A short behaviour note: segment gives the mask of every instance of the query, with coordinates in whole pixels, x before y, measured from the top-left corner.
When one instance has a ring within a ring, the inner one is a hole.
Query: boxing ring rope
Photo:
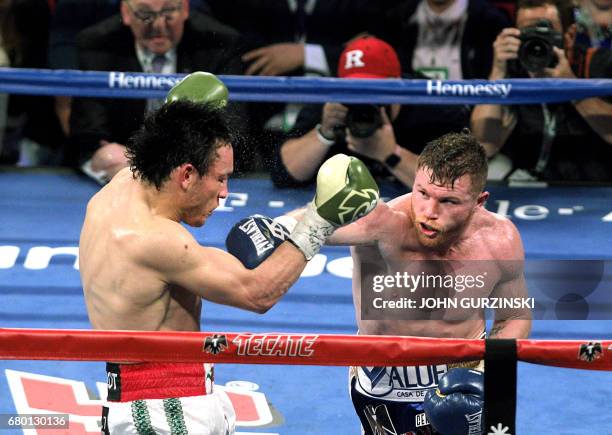
[[[36,329],[0,329],[0,358],[4,359],[101,361],[118,360],[129,362],[201,362],[252,364],[279,364],[333,366],[390,366],[438,364],[484,359],[486,340],[474,339],[457,339],[387,336],[265,333],[177,332],[74,330]],[[517,344],[517,359],[525,362],[570,368],[612,371],[612,340],[603,341],[528,340],[518,339]],[[579,358],[581,346],[597,342],[602,352],[590,361]]]
[[[225,76],[218,76],[228,86],[231,101],[322,103],[332,101],[351,103],[448,104],[522,104],[560,102],[599,96],[612,95],[612,79],[511,79],[495,81],[479,80],[446,81],[432,80],[368,79],[351,80],[332,78]],[[172,73],[168,75],[141,73],[0,68],[0,92],[16,94],[55,95],[114,98],[164,98],[168,90],[185,75]]]

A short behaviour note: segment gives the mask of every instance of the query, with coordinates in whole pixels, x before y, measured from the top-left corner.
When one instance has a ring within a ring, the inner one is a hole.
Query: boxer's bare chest
[[[502,272],[487,241],[479,237],[464,240],[443,254],[422,247],[408,235],[378,241],[376,256],[365,250],[357,257],[361,264],[362,279],[359,294],[361,314],[360,329],[362,333],[452,337],[479,336],[483,329],[481,309],[473,308],[461,300],[475,300],[488,297],[502,277]],[[376,291],[373,287],[376,279],[378,284]],[[373,314],[372,319],[368,320],[368,316]]]

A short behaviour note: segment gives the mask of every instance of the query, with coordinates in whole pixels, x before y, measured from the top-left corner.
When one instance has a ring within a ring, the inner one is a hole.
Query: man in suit
[[[333,76],[337,74],[336,67],[345,42],[368,30],[373,18],[383,14],[386,9],[398,3],[399,0],[241,0],[237,1],[217,0],[206,0],[211,15],[237,29],[245,38],[245,47],[248,51],[243,57],[247,74],[272,76],[277,75],[307,75],[311,74]]]
[[[184,73],[201,70],[217,74],[240,74],[242,70],[237,51],[239,36],[237,32],[208,16],[194,12],[189,12],[189,0],[121,0],[120,13],[82,31],[77,38],[79,66],[82,70],[146,72],[163,74]],[[126,165],[125,144],[131,133],[141,126],[146,111],[155,109],[160,101],[96,98],[75,98],[71,118],[71,135],[79,157],[79,165],[85,173],[103,184]],[[237,115],[241,113],[241,107],[230,104],[229,111]],[[237,146],[238,162],[243,161],[242,150]]]
[[[507,17],[486,0],[402,0],[398,6],[387,11],[385,20],[377,20],[373,25],[379,27],[372,31],[397,49],[402,66],[402,70],[409,74],[418,72],[435,79],[449,79],[453,80],[486,78],[492,63],[493,55],[491,45],[500,31],[509,24]]]
[[[267,76],[337,76],[336,67],[345,43],[359,34],[368,30],[373,18],[381,15],[391,4],[395,4],[400,0],[240,0],[236,1],[218,0],[207,0],[211,15],[237,29],[244,37],[242,60],[246,75]],[[252,125],[253,142],[259,147],[260,162],[263,170],[275,171],[274,157],[276,145],[293,128],[302,105],[297,103],[271,103],[254,102],[249,104],[249,115]]]

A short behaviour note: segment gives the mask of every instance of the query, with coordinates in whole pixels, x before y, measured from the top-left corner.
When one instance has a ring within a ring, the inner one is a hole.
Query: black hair
[[[144,181],[154,185],[159,189],[174,169],[185,163],[191,163],[202,177],[217,157],[217,149],[225,145],[232,145],[233,137],[226,114],[223,110],[210,105],[185,101],[177,101],[165,104],[159,109],[147,115],[141,128],[132,135],[126,144],[129,163],[134,175]]]
[[[417,169],[426,168],[431,171],[430,182],[441,185],[448,185],[453,186],[455,181],[462,176],[468,174],[471,178],[474,192],[479,193],[483,191],[486,183],[488,168],[487,157],[484,149],[467,128],[460,133],[448,133],[428,143],[419,156],[417,163]]]

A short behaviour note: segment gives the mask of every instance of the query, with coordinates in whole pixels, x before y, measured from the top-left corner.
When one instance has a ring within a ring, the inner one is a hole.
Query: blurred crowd
[[[325,76],[356,80],[364,78],[431,78],[443,80],[525,78],[612,78],[612,0],[159,0],[0,0],[0,67],[142,72],[168,74],[207,71],[216,74],[271,76]],[[553,104],[509,105],[382,105],[246,103],[231,102],[227,108],[235,128],[236,173],[267,172],[279,188],[311,184],[320,164],[329,156],[342,152],[361,157],[377,177],[412,187],[417,156],[426,143],[446,133],[469,128],[485,148],[490,160],[490,180],[537,180],[575,182],[612,182],[612,97],[604,96]],[[0,94],[0,165],[35,166],[70,166],[103,184],[126,165],[125,143],[150,111],[160,106],[160,100],[148,100]]]

